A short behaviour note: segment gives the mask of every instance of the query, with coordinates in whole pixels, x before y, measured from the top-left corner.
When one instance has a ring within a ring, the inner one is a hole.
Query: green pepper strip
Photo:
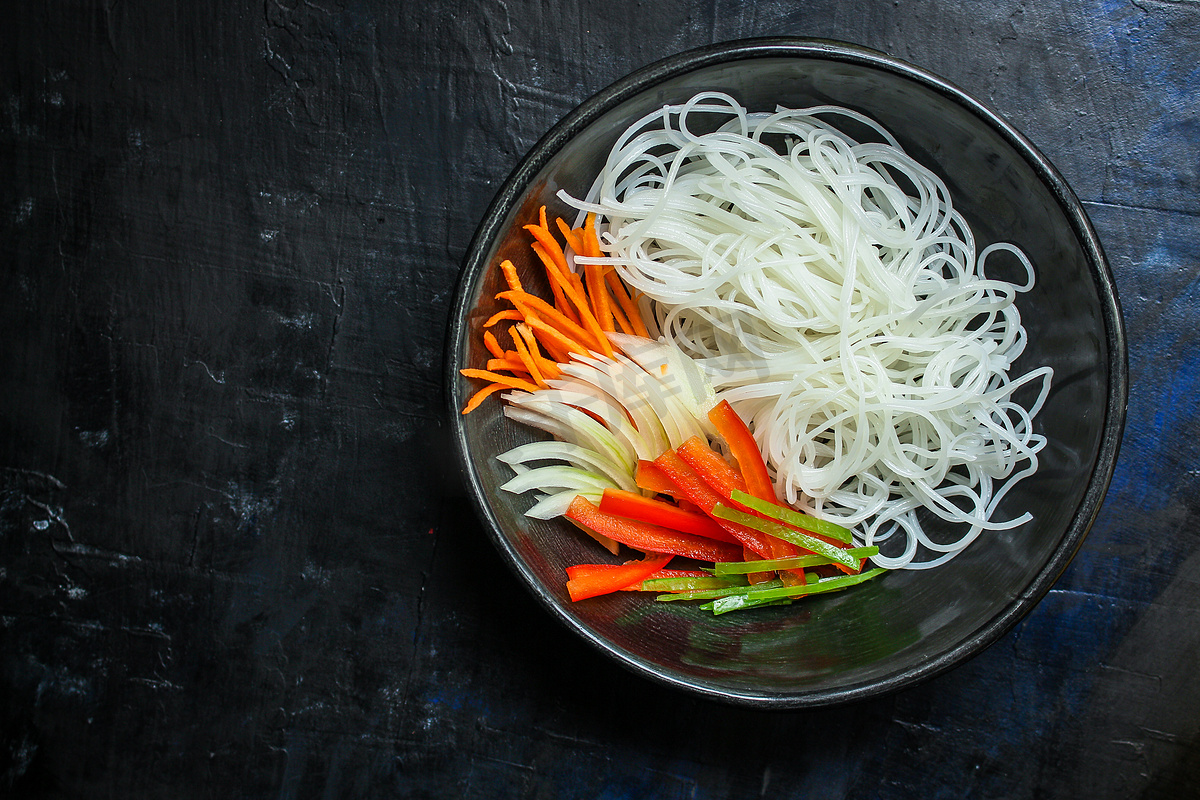
[[[853,570],[856,574],[859,570],[859,560],[848,554],[847,550],[787,526],[777,521],[764,519],[718,503],[711,512],[713,516],[733,522],[790,542],[806,550],[828,558],[830,563]]]
[[[662,602],[667,602],[681,600],[712,599],[741,594],[745,594],[751,590],[761,588],[766,589],[783,588],[783,582],[777,579],[749,586],[734,586],[718,589],[690,591],[668,594],[660,594],[655,599]]]
[[[841,590],[867,581],[887,571],[881,567],[856,575],[830,578],[808,583],[804,585],[757,590],[753,588],[748,592],[741,595],[718,598],[713,605],[713,614],[719,614],[741,609],[753,607],[761,604],[787,598],[792,598],[814,594]]]
[[[675,592],[718,589],[723,589],[739,585],[740,584],[720,577],[684,577],[682,578],[669,578],[647,579],[641,583],[641,591]],[[745,585],[743,580],[740,585]]]
[[[736,562],[720,562],[715,564],[712,570],[717,577],[723,577],[763,571],[786,570],[818,566],[832,563],[830,559],[817,555],[807,555],[780,559]],[[856,559],[868,558],[878,554],[879,548],[875,546],[848,549],[844,552]]]
[[[755,602],[738,608],[756,608],[770,606],[778,606],[791,605],[793,601],[792,598],[785,598],[777,600]],[[715,605],[725,599],[733,599],[731,598],[721,598],[723,599],[712,600],[697,607],[702,610],[713,611],[716,613],[726,613],[724,612],[715,612]]]
[[[738,503],[789,525],[794,526],[847,543],[852,541],[851,531],[843,526],[802,513],[777,503],[771,503],[746,492],[735,489],[731,493],[732,499]]]

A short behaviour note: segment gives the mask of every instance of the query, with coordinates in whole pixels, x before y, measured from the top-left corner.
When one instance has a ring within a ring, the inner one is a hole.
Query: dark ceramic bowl
[[[763,39],[716,45],[666,59],[625,78],[583,103],[547,134],[521,162],[488,210],[468,254],[453,312],[446,360],[454,435],[471,493],[497,547],[548,611],[593,645],[637,673],[698,694],[744,705],[785,708],[827,705],[873,696],[914,684],[961,663],[994,642],[1031,610],[1069,563],[1097,514],[1113,471],[1124,419],[1127,389],[1126,348],[1113,280],[1095,233],[1077,199],[1054,168],[1020,133],[977,101],[933,75],[874,51],[830,41]],[[984,535],[950,563],[930,571],[896,571],[850,591],[719,617],[683,603],[655,603],[650,595],[626,593],[571,604],[564,586],[566,565],[599,559],[595,545],[564,521],[538,522],[521,516],[533,501],[498,490],[511,474],[494,456],[537,435],[507,421],[494,398],[466,417],[458,413],[473,388],[456,370],[484,363],[478,325],[498,308],[490,298],[500,289],[499,260],[511,257],[533,279],[524,224],[534,219],[539,205],[568,216],[556,193],[560,188],[582,197],[619,133],[654,107],[684,101],[699,90],[724,90],[753,111],[831,103],[847,106],[880,120],[912,155],[941,176],[981,242],[1014,241],[1037,267],[1037,287],[1019,300],[1030,343],[1014,375],[1044,363],[1055,368],[1052,392],[1036,423],[1048,439],[1039,472],[1010,491],[998,512],[1003,520],[1031,511],[1033,521],[1015,530]]]

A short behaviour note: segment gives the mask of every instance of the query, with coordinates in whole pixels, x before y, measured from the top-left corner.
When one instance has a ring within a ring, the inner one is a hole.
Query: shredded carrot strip
[[[552,285],[556,284],[565,291],[573,285],[569,278],[570,270],[560,265],[540,242],[534,241],[530,247],[543,263],[548,278]]]
[[[519,358],[495,358],[489,359],[486,363],[486,369],[490,371],[506,370],[516,372],[527,372],[525,365]]]
[[[500,345],[494,334],[489,330],[485,330],[483,336],[483,341],[490,354],[497,358],[504,358],[505,354],[503,349]]]
[[[587,292],[592,304],[592,311],[602,331],[611,331],[615,330],[608,300],[608,294],[605,284],[602,265],[586,264],[584,270]]]
[[[624,312],[636,335],[648,338],[649,334],[643,322],[635,301],[626,291],[624,285],[614,270],[606,275],[613,295]]]
[[[534,242],[530,247],[542,262],[555,299],[555,306],[557,310],[578,324],[582,324],[582,320],[574,303],[568,299],[567,292],[573,284],[569,277],[558,267],[551,255],[547,253],[540,243]]]
[[[556,218],[557,225],[564,238],[573,251],[578,255],[585,255],[584,246],[576,230],[572,230],[561,218]]]
[[[610,297],[609,308],[616,322],[616,325],[623,333],[633,335],[635,331],[625,314],[619,303],[614,298]]]
[[[584,265],[585,278],[589,295],[593,305],[593,311],[604,331],[615,331],[612,304],[605,286],[605,275],[612,269],[606,265]],[[578,240],[575,251],[587,258],[597,258],[602,256],[595,230],[595,212],[589,212],[586,217],[584,226],[573,232]]]
[[[496,297],[513,303],[528,318],[530,309],[545,317],[547,322],[560,330],[564,335],[580,344],[585,348],[582,352],[586,353],[587,347],[598,348],[593,335],[572,321],[548,303],[535,295],[524,292],[510,292],[501,292]]]
[[[525,342],[531,356],[537,364],[545,379],[550,380],[560,376],[561,372],[556,363],[544,357],[540,351],[536,336],[527,324],[517,324],[515,328]]]
[[[484,379],[513,388],[533,392],[537,390],[536,386],[528,381],[515,377],[501,374],[486,370],[469,368],[460,370],[460,373],[466,377]]]
[[[501,321],[508,320],[519,321],[523,319],[522,315],[516,310],[510,309],[498,312],[491,317],[484,323],[484,327],[487,328]]]
[[[567,277],[570,283],[575,289],[577,292],[581,293],[584,291],[584,287],[582,279],[578,273],[569,270]]]
[[[564,274],[570,271],[566,259],[564,251],[547,227],[531,225],[525,225],[525,230],[529,231],[537,241],[553,259],[556,265]]]
[[[600,248],[596,231],[596,217],[594,212],[589,212],[586,217],[581,238],[584,254],[589,257],[601,257],[602,253]]]
[[[567,280],[563,286],[565,292],[578,311],[582,326],[590,332],[599,350],[609,357],[613,357],[613,350],[598,321],[592,311],[581,286],[577,286],[574,282]],[[543,249],[535,246],[534,249],[545,262],[549,257]],[[576,274],[570,273],[575,279],[580,280]]]
[[[508,387],[500,383],[491,383],[478,391],[471,397],[461,413],[465,415],[469,413],[479,406],[488,396],[497,391]]]
[[[554,300],[554,307],[561,313],[577,325],[580,321],[579,316],[573,305],[567,298],[562,286],[561,280],[550,279],[550,283],[551,289]]]
[[[510,334],[512,337],[520,360],[536,385],[540,388],[548,388],[544,378],[538,365],[534,360],[528,349],[523,339],[516,330],[510,328]]]
[[[510,288],[514,290],[521,290],[522,287],[515,268],[511,261],[506,259],[501,264],[501,270]]]
[[[526,225],[525,229],[533,235],[536,241],[533,249],[538,253],[539,245],[544,252],[539,254],[545,262],[547,257],[552,261],[559,274],[563,279],[564,287],[573,286],[577,292],[582,293],[583,285],[580,276],[571,269],[567,261],[564,250],[551,233],[547,220],[546,207],[542,206],[539,210],[540,225]]]
[[[581,323],[580,317],[573,304],[568,300],[563,287],[569,280],[555,261],[539,242],[535,241],[531,247],[543,263],[554,300],[555,307],[575,323]]]
[[[587,355],[587,349],[576,341],[566,336],[557,329],[543,321],[538,316],[530,315],[527,318],[527,323],[533,331],[539,334],[539,339],[554,356],[556,361],[562,363],[568,360],[566,353],[577,353],[581,355]],[[562,357],[553,354],[553,348],[557,348],[563,353]]]
[[[552,326],[548,326],[538,317],[531,313],[526,322],[531,328],[545,352],[549,360],[559,363],[566,363],[572,359],[572,350],[564,343],[572,341],[560,335],[557,339],[546,331],[547,327],[553,330]],[[538,324],[533,323],[536,318]]]

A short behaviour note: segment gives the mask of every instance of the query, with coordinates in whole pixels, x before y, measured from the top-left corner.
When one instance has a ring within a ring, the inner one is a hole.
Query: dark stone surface
[[[1190,2],[946,3],[623,0],[571,4],[266,0],[257,3],[79,2],[10,3],[0,35],[0,769],[0,797],[194,797],[895,798],[1176,798],[1200,794],[1200,469],[1200,71],[1200,7]],[[468,506],[447,449],[441,376],[445,318],[465,247],[492,194],[523,153],[576,103],[633,69],[685,48],[737,37],[782,34],[830,37],[876,47],[946,77],[1008,117],[1058,166],[1084,203],[1109,254],[1122,296],[1131,349],[1129,424],[1113,487],[1089,539],[1053,591],[1021,625],[972,662],[912,690],[837,710],[767,714],[717,705],[658,688],[602,660],[548,617],[507,572]]]

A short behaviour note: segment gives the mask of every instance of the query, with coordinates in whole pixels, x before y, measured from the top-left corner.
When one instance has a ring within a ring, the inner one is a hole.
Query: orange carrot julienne
[[[588,264],[584,266],[585,281],[592,306],[592,310],[602,331],[614,331],[613,317],[609,308],[608,294],[603,275],[603,269],[600,265]]]
[[[508,388],[510,388],[500,383],[491,383],[481,389],[472,395],[468,402],[461,413],[464,415],[469,413],[479,406],[486,398],[496,391]]]
[[[535,384],[540,388],[548,388],[544,378],[539,367],[531,355],[526,344],[515,328],[510,330],[510,335],[512,336],[519,358]]]
[[[571,360],[573,351],[568,347],[573,341],[569,337],[555,336],[553,332],[557,333],[553,327],[548,325],[531,312],[526,321],[538,339],[540,345],[547,355],[548,359],[556,363],[565,363]]]
[[[509,309],[498,312],[488,319],[484,324],[485,328],[490,327],[499,322],[508,320],[513,321],[521,321],[523,317],[520,312],[514,309]]]
[[[521,283],[517,275],[516,269],[510,260],[505,259],[501,264],[501,270],[510,288],[514,290],[522,290]]]
[[[573,251],[578,255],[585,255],[584,246],[576,231],[571,229],[560,217],[556,221],[558,227],[564,238]]]
[[[619,302],[610,294],[609,309],[616,323],[616,327],[620,329],[623,334],[635,335],[635,331],[632,325],[628,320]]]
[[[603,331],[614,331],[613,323],[609,309],[608,295],[603,278],[603,269],[602,265],[583,264],[584,282],[588,297],[591,303],[591,310]],[[583,228],[571,229],[560,217],[556,221],[561,233],[574,252],[579,256],[595,257],[600,255],[598,247],[590,248],[587,242],[587,231]],[[594,220],[594,214],[589,216]]]
[[[582,346],[596,348],[596,343],[592,334],[567,318],[560,312],[548,303],[535,295],[524,292],[502,292],[496,297],[513,303],[523,315],[527,319],[531,311],[536,312],[539,316],[544,317],[546,322],[556,328],[568,338],[573,340]],[[579,352],[586,354],[586,349]]]
[[[486,369],[489,371],[505,370],[513,372],[525,372],[525,366],[519,358],[491,358],[486,363]]]
[[[607,356],[612,358],[613,350],[590,307],[578,277],[575,273],[568,271],[560,276],[564,292],[577,309],[581,324],[593,337],[598,350]],[[532,248],[546,264],[548,271],[551,267],[551,256],[535,244]]]
[[[594,313],[585,296],[583,281],[578,274],[571,270],[567,262],[565,252],[554,238],[545,222],[545,206],[540,209],[542,226],[525,225],[525,229],[531,233],[537,241],[531,247],[543,262],[552,283],[557,279],[560,283],[567,297],[574,305],[578,312],[580,323],[596,335],[602,352],[611,358],[613,352]]]
[[[599,246],[598,237],[596,231],[596,216],[594,212],[589,212],[586,217],[584,227],[583,225],[582,243],[584,254],[589,257],[600,257],[602,253]]]
[[[548,280],[553,291],[556,303],[564,313],[569,313],[578,319],[578,314],[573,302],[567,298],[566,292],[574,285],[569,276],[571,272],[560,267],[553,258],[539,242],[535,241],[531,244],[531,248],[542,263]]]
[[[461,375],[471,378],[478,378],[501,384],[513,388],[531,392],[537,391],[537,386],[523,379],[486,370],[468,368],[460,370]]]
[[[533,235],[537,243],[541,245],[547,255],[553,259],[556,267],[565,273],[570,271],[566,260],[565,253],[562,248],[554,238],[548,228],[534,225],[527,225],[523,227]]]
[[[561,282],[554,279],[549,280],[554,303],[554,308],[576,324],[580,323],[579,315],[573,305],[567,298]]]
[[[497,358],[505,358],[505,353],[495,336],[491,331],[485,331],[483,335],[483,342],[490,354]]]
[[[635,335],[648,338],[649,334],[643,322],[635,301],[631,295],[627,293],[615,270],[608,273],[607,278],[613,296],[624,312],[632,328]]]
[[[530,247],[543,263],[544,269],[553,298],[554,308],[577,324],[582,322],[574,305],[568,298],[563,287],[571,282],[541,244],[535,240]]]
[[[560,376],[561,372],[556,363],[544,357],[541,352],[536,336],[528,324],[520,323],[514,327],[524,341],[531,357],[537,365],[544,378],[550,380]]]
[[[567,353],[577,353],[581,355],[588,355],[587,348],[575,340],[568,337],[556,328],[536,316],[530,315],[527,318],[527,324],[538,334],[540,339],[548,350],[558,349],[563,353],[562,357],[556,357],[556,361],[561,363],[567,360]]]

